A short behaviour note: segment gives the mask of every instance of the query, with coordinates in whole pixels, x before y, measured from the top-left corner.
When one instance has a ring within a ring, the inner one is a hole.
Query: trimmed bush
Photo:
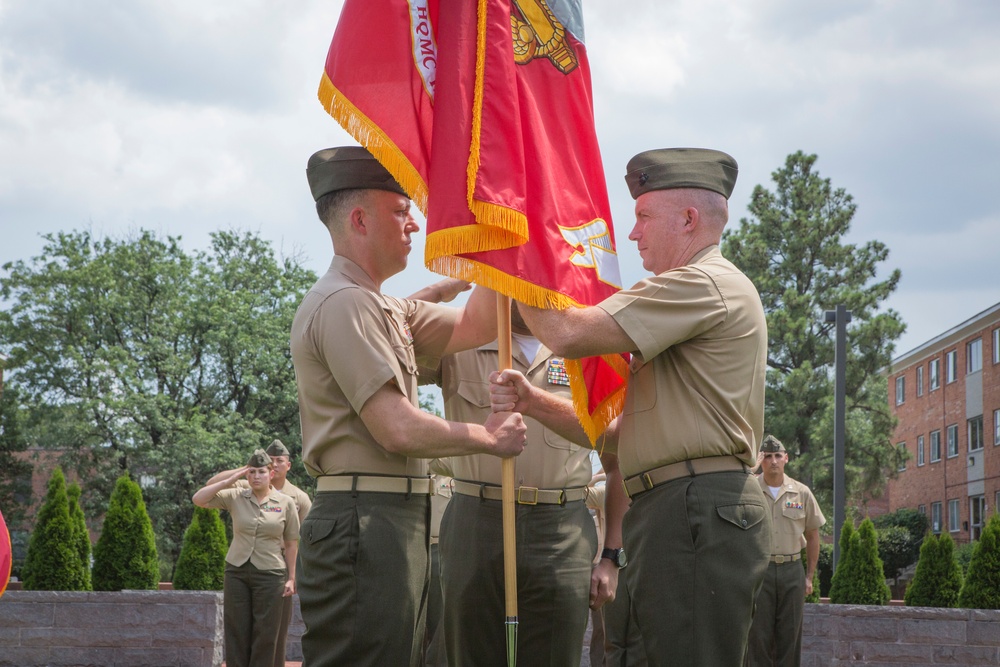
[[[966,608],[981,609],[1000,609],[1000,514],[994,513],[983,530],[970,562],[967,575],[959,597],[959,606]]]
[[[223,590],[225,559],[228,549],[225,527],[216,509],[196,507],[191,522],[185,532],[173,579],[173,588],[183,590]]]
[[[24,564],[22,568],[23,585],[26,590],[53,591],[76,591],[85,590],[83,568],[77,548],[76,533],[70,514],[69,502],[64,475],[60,467],[56,467],[49,481],[46,498],[36,518],[35,527],[31,534]]]
[[[820,551],[817,568],[817,574],[819,582],[820,597],[829,597],[831,587],[833,572],[832,559],[833,561],[833,544],[820,544]]]
[[[902,570],[918,560],[921,540],[915,540],[907,529],[902,526],[888,526],[876,530],[878,550],[878,554],[883,563],[885,578],[895,580]]]
[[[961,570],[955,557],[954,542],[947,533],[939,537],[931,534],[924,538],[914,578],[907,588],[904,597],[905,605],[912,606],[953,608],[958,606],[959,593],[962,586]]]
[[[805,597],[805,602],[814,603],[820,602],[820,571],[817,563],[817,568],[814,573],[812,582],[813,592]],[[801,554],[801,562],[805,571],[808,572],[808,562],[807,549],[802,549]]]
[[[77,552],[80,558],[83,581],[83,587],[79,590],[92,591],[91,562],[92,547],[84,513],[80,504],[81,488],[75,482],[68,487],[69,510],[70,518],[75,534]]]
[[[878,516],[873,521],[875,528],[880,529],[896,526],[904,527],[912,537],[915,544],[914,556],[910,563],[914,562],[917,558],[919,547],[929,528],[928,519],[925,514],[915,509],[904,508],[893,512]]]
[[[855,537],[852,537],[852,542],[858,540],[858,550],[855,555],[856,559],[854,574],[856,578],[851,588],[852,599],[848,603],[867,605],[882,605],[887,604],[891,596],[891,591],[885,580],[884,567],[878,553],[878,543],[874,525],[870,519],[865,519],[859,527]]]
[[[961,569],[963,580],[968,574],[968,570],[974,551],[978,545],[978,541],[974,541],[955,546],[955,551],[956,559]]]
[[[126,475],[119,478],[110,499],[101,534],[94,550],[93,587],[96,591],[142,590],[154,590],[158,588],[159,566],[153,530],[142,496],[140,487]]]
[[[832,578],[829,592],[830,602],[836,604],[849,603],[850,589],[854,579],[852,557],[853,540],[855,533],[854,527],[850,521],[846,521],[843,526],[839,540],[839,557]]]

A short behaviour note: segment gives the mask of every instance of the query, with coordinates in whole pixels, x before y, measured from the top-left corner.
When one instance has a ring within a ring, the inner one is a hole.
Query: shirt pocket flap
[[[722,519],[730,523],[743,530],[748,530],[763,521],[766,514],[765,508],[760,505],[744,503],[737,504],[720,505],[716,508],[719,515]]]
[[[459,383],[457,391],[458,395],[470,404],[479,408],[490,408],[491,404],[489,392],[489,383],[484,381],[472,381],[462,379]]]

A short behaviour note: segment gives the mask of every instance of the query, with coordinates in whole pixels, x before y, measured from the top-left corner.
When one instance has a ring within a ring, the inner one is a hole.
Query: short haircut
[[[321,222],[331,230],[336,229],[336,224],[341,221],[348,212],[355,207],[366,203],[365,197],[368,191],[364,189],[343,189],[330,192],[320,197],[316,202],[317,214]]]

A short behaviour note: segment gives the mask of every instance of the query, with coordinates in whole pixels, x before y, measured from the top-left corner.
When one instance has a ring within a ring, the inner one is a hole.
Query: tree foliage
[[[159,565],[152,525],[138,484],[126,474],[118,478],[109,502],[100,536],[94,550],[93,589],[99,591],[142,590],[156,590],[159,582]]]
[[[26,517],[27,508],[31,505],[31,481],[32,465],[17,455],[27,449],[27,442],[23,429],[24,414],[17,386],[8,383],[0,393],[0,505],[3,509],[5,519],[12,532],[17,531]]]
[[[994,513],[984,528],[970,561],[967,574],[959,596],[959,606],[966,608],[983,609],[1000,609],[1000,514]]]
[[[36,518],[34,529],[31,534],[25,562],[22,569],[23,582],[25,590],[70,591],[86,590],[83,566],[78,549],[77,534],[71,516],[65,477],[61,469],[57,467],[50,478],[45,500]]]
[[[80,504],[81,488],[75,481],[68,488],[69,513],[73,529],[76,548],[81,564],[82,584],[81,590],[87,591],[92,590],[91,563],[92,546],[84,512]]]
[[[852,569],[854,560],[852,551],[853,541],[855,534],[854,525],[848,521],[843,524],[839,541],[839,557],[831,581],[829,596],[831,603],[837,604],[846,603],[850,596],[849,588],[852,584],[854,576]]]
[[[871,519],[865,519],[855,531],[849,521],[845,523],[840,536],[840,559],[833,577],[830,593],[831,603],[843,604],[884,605],[890,598],[891,592],[885,581],[883,563],[879,557],[876,531]]]
[[[883,564],[883,576],[888,579],[896,579],[902,570],[918,560],[920,543],[916,541],[907,529],[901,526],[888,526],[876,530],[878,554]]]
[[[906,606],[938,607],[947,608],[957,607],[962,583],[961,569],[955,557],[954,543],[947,533],[939,537],[931,534],[925,538],[921,547],[915,575],[903,595]]]
[[[174,563],[192,513],[190,497],[217,470],[242,464],[246,452],[277,438],[290,445],[300,441],[296,389],[287,336],[298,302],[316,277],[292,259],[278,260],[267,242],[250,233],[214,232],[210,251],[184,252],[179,239],[141,230],[124,239],[96,238],[86,231],[45,235],[46,244],[38,257],[6,264],[0,274],[0,298],[9,305],[0,314],[0,337],[10,349],[8,390],[16,391],[24,436],[34,445],[68,450],[61,460],[74,467],[85,484],[83,495],[89,515],[97,515],[120,474],[127,470],[142,479],[160,550],[167,562]],[[304,481],[304,471],[292,472],[293,482]]]
[[[225,559],[228,548],[225,527],[216,509],[195,507],[191,523],[185,532],[173,579],[173,588],[183,590],[223,590]]]
[[[725,233],[722,253],[742,269],[758,288],[767,317],[769,342],[765,420],[769,430],[793,453],[789,473],[807,482],[823,505],[831,507],[835,325],[825,321],[824,312],[842,304],[852,313],[847,335],[846,394],[846,446],[848,490],[852,495],[878,495],[887,476],[898,469],[900,453],[890,440],[895,426],[887,401],[887,383],[883,371],[890,364],[895,342],[905,329],[897,312],[882,309],[882,304],[896,288],[901,274],[895,269],[879,280],[880,266],[888,258],[888,248],[878,240],[859,245],[844,243],[857,208],[852,197],[813,170],[818,156],[797,152],[788,156],[784,166],[772,173],[775,191],[756,185],[748,208],[751,216],[740,220],[739,228]]]

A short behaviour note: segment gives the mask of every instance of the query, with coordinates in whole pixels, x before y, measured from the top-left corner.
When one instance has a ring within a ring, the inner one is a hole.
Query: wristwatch
[[[625,550],[622,548],[610,549],[612,548],[604,548],[601,554],[601,558],[608,559],[612,561],[619,569],[624,568],[627,564],[627,559]]]

